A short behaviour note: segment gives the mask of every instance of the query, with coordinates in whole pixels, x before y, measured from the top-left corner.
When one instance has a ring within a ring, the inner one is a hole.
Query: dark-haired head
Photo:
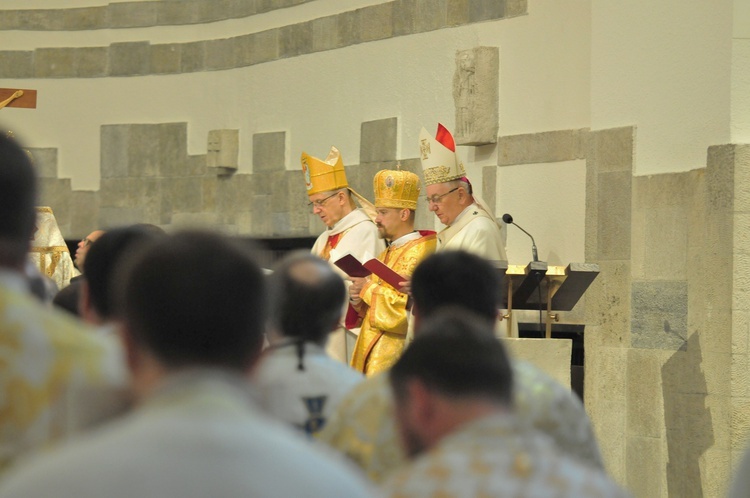
[[[411,285],[415,306],[415,312],[420,322],[428,318],[445,306],[460,306],[493,323],[496,319],[500,303],[501,291],[501,281],[499,273],[487,260],[464,251],[443,251],[431,255],[419,264],[414,272]]]
[[[493,328],[484,318],[461,307],[449,306],[436,313],[422,325],[420,332],[390,371],[390,378],[398,396],[405,394],[401,388],[410,378],[416,378],[435,391],[451,397],[483,397],[508,406],[512,403],[512,371],[507,353],[500,340],[495,337]]]
[[[123,283],[117,297],[117,312],[135,349],[147,352],[167,369],[201,366],[205,366],[244,371],[252,367],[262,348],[265,314],[265,287],[261,270],[247,246],[219,235],[203,232],[183,232],[173,236],[163,237],[143,245],[119,267],[116,278]]]
[[[513,396],[513,375],[508,357],[503,346],[493,333],[493,328],[487,320],[461,308],[448,307],[437,313],[424,323],[421,332],[389,371],[389,380],[394,393],[399,431],[406,450],[412,456],[432,447],[443,437],[470,421],[511,409]]]
[[[269,321],[272,329],[280,335],[290,338],[300,338],[307,341],[324,344],[330,332],[336,329],[340,321],[346,298],[346,289],[342,278],[336,274],[328,263],[316,256],[301,251],[292,254],[281,260],[269,277],[270,305]]]
[[[120,283],[113,280],[118,263],[129,253],[133,252],[139,245],[164,235],[164,231],[158,232],[154,231],[145,225],[134,225],[126,227],[118,228],[103,233],[91,246],[85,256],[83,272],[85,282],[84,299],[84,316],[89,315],[92,310],[100,322],[113,318],[114,306],[112,294],[113,287]]]
[[[37,198],[37,182],[35,172],[29,156],[16,141],[0,133],[0,266],[12,267],[21,270],[26,259],[36,220],[35,206]]]

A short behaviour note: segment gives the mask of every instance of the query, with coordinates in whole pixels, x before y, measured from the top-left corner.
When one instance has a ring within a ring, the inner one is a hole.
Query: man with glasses
[[[377,228],[374,222],[374,209],[371,203],[351,189],[348,184],[341,155],[337,148],[333,147],[324,161],[302,152],[301,161],[310,208],[321,219],[327,228],[317,239],[311,252],[327,261],[331,260],[331,251],[341,254],[350,253],[361,261],[379,255],[385,248],[384,241],[379,238]],[[348,364],[348,353],[345,330],[342,329],[329,335],[327,351],[331,356]],[[358,315],[351,307],[347,316],[347,328],[355,327]],[[333,267],[343,278],[349,279],[338,267]],[[355,198],[364,207],[356,208]],[[371,217],[365,209],[373,211]]]
[[[450,133],[443,125],[439,124],[435,139],[423,128],[420,134],[420,156],[424,174],[428,206],[446,227],[438,233],[438,250],[459,249],[476,254],[492,262],[507,261],[501,230],[491,211],[478,196],[474,195],[471,184],[466,176],[464,167],[455,153],[455,143]]]
[[[77,268],[82,272],[85,259],[87,253],[90,248],[92,243],[95,241],[105,233],[103,230],[95,230],[82,239],[77,245],[74,261]]]
[[[79,312],[78,305],[80,297],[83,279],[84,263],[86,256],[94,241],[98,239],[107,232],[100,230],[95,230],[78,242],[73,262],[80,273],[71,278],[68,285],[61,289],[54,297],[53,302],[55,305],[79,317]]]

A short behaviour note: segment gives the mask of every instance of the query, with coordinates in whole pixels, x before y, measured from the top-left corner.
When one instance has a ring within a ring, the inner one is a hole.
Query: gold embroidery
[[[425,470],[425,474],[429,477],[438,480],[446,480],[450,478],[451,474],[451,468],[443,465],[441,462],[435,462],[429,467]]]
[[[522,478],[526,478],[530,475],[531,471],[531,462],[528,455],[524,451],[519,451],[515,456],[513,462],[513,472],[518,476]]]
[[[366,314],[352,355],[351,366],[356,370],[364,373],[369,376],[390,368],[400,356],[405,345],[404,341],[408,328],[406,305],[409,297],[381,282],[378,276],[373,276],[371,282],[363,291],[363,297],[369,293],[370,297],[364,299],[370,306]],[[434,234],[428,234],[397,248],[389,247],[378,258],[399,275],[410,276],[419,262],[433,252],[436,247],[436,238]]]
[[[28,250],[31,252],[39,253],[39,263],[40,271],[51,279],[61,259],[63,253],[69,252],[67,246],[50,246],[48,247],[33,247]],[[49,266],[47,264],[45,254],[51,254],[51,262]]]
[[[50,246],[46,247],[30,247],[29,252],[47,253],[49,252],[58,253],[69,252],[67,246]]]
[[[393,170],[381,170],[375,176],[373,180],[373,185],[375,197],[375,206],[385,208],[399,208],[416,209],[420,191],[419,182],[419,177],[415,174],[407,171]]]
[[[442,183],[458,179],[465,175],[461,167],[458,175],[450,175],[451,171],[451,168],[447,166],[442,165],[425,169],[424,170],[425,185],[430,185],[438,183]]]

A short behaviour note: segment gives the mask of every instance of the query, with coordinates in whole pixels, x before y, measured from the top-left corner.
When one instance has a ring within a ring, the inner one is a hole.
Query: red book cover
[[[333,262],[333,263],[351,277],[363,278],[373,273],[365,267],[357,258],[350,254],[347,254]]]
[[[363,266],[379,277],[385,282],[392,286],[397,291],[400,287],[399,283],[405,281],[404,277],[395,272],[382,262],[376,259],[371,259],[365,262]]]
[[[405,279],[376,258],[369,259],[363,265],[357,258],[350,254],[347,254],[333,262],[349,276],[363,278],[373,273],[397,290],[400,288],[399,283],[405,281]]]

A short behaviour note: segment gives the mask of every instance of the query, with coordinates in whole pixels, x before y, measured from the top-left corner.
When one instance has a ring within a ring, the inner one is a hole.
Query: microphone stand
[[[512,216],[507,213],[502,216],[503,221],[507,224],[512,224],[532,239],[532,256],[534,262],[539,262],[537,247],[534,239],[532,235],[514,222]],[[541,275],[538,275],[537,282],[537,286],[539,306],[539,327],[540,339],[545,337],[543,321],[543,305],[541,293]]]

